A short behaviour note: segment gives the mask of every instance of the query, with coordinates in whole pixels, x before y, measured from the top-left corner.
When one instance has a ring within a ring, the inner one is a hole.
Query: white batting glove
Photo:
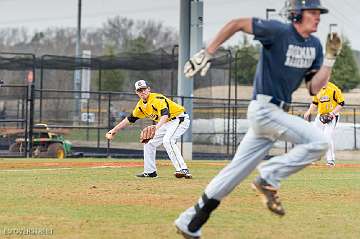
[[[184,67],[184,73],[187,78],[189,78],[193,77],[196,73],[200,71],[200,76],[205,76],[211,65],[211,63],[212,55],[207,52],[206,50],[202,49],[187,61]]]

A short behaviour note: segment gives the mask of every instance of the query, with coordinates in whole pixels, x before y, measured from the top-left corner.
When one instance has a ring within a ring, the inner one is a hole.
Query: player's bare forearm
[[[325,66],[323,65],[317,73],[312,77],[310,88],[311,86],[311,91],[313,94],[317,94],[320,90],[323,87],[327,84],[329,80],[331,75],[332,67]]]
[[[309,120],[310,118],[311,113],[315,111],[317,108],[318,107],[314,104],[312,102],[308,110],[305,112],[304,117],[305,120]]]
[[[337,105],[332,112],[334,114],[338,114],[341,110],[343,107],[344,106],[338,105]]]
[[[125,118],[112,129],[105,134],[105,138],[108,140],[112,140],[115,136],[117,132],[123,128],[124,128],[128,125],[129,125],[130,122],[129,122],[128,118]]]
[[[156,129],[159,129],[163,124],[167,122],[168,118],[169,118],[168,115],[165,115],[161,117],[159,121],[156,125]]]
[[[127,117],[124,119],[113,128],[112,131],[116,133],[122,129],[126,127],[130,124],[129,119],[128,121]]]
[[[207,52],[211,54],[214,54],[219,47],[227,40],[231,37],[237,32],[240,31],[251,34],[253,33],[252,26],[252,18],[241,18],[239,19],[234,19],[229,22],[219,31],[215,37],[208,46],[207,48]]]
[[[309,108],[309,112],[311,113],[316,111],[317,109],[317,105],[316,105],[312,103],[311,104]]]

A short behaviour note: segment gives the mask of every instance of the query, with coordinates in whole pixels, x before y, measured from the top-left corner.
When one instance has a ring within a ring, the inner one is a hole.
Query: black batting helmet
[[[330,11],[328,9],[322,6],[320,0],[289,0],[289,4],[288,13],[289,13],[288,18],[290,21],[297,22],[301,20],[302,16],[302,11],[305,10],[320,10],[320,13],[323,14],[327,13]]]

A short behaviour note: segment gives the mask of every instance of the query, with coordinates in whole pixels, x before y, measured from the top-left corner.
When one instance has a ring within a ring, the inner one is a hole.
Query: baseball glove
[[[319,120],[324,124],[326,124],[332,121],[334,117],[333,114],[327,113],[326,114],[322,114],[319,116]]]
[[[148,126],[144,128],[141,132],[140,137],[140,142],[145,144],[154,137],[156,129],[156,126],[154,125],[150,125],[152,126]]]

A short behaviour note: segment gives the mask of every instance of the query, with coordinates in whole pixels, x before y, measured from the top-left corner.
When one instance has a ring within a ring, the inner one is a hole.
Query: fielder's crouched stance
[[[188,114],[187,115],[183,106],[177,104],[161,94],[151,93],[150,88],[144,80],[140,80],[135,83],[136,92],[140,99],[130,116],[127,117],[118,124],[105,135],[107,139],[111,140],[119,130],[124,128],[131,123],[135,123],[139,119],[147,117],[156,122],[156,125],[149,126],[144,129],[140,136],[140,142],[144,143],[144,172],[135,176],[142,177],[157,177],[156,160],[156,148],[162,144],[163,144],[171,161],[175,168],[175,177],[180,178],[185,178],[190,179],[192,177],[183,158],[179,149],[176,144],[177,139],[181,137],[189,127],[190,121]]]
[[[252,182],[252,187],[260,193],[268,209],[279,216],[283,216],[285,211],[277,194],[281,180],[297,172],[313,162],[326,152],[329,143],[318,128],[301,118],[287,113],[292,94],[299,86],[304,78],[311,94],[317,93],[328,81],[335,59],[341,48],[341,41],[337,34],[331,34],[327,39],[326,56],[324,62],[321,42],[310,34],[317,31],[317,27],[320,20],[320,14],[329,12],[326,8],[322,7],[319,0],[292,0],[289,19],[292,20],[292,24],[286,24],[273,20],[268,21],[255,18],[245,18],[233,20],[224,26],[207,48],[194,55],[184,67],[185,76],[191,77],[199,71],[201,75],[205,75],[211,64],[211,58],[220,45],[236,32],[241,31],[255,35],[255,39],[260,41],[263,46],[256,72],[254,83],[254,94],[247,113],[250,126],[233,159],[209,184],[196,204],[185,211],[174,221],[179,233],[186,238],[201,238],[201,228],[208,218],[213,210],[217,208],[221,200],[226,196],[243,180],[251,173],[267,154],[276,140],[287,140],[297,145],[287,154],[274,157],[258,167],[260,175]]]

